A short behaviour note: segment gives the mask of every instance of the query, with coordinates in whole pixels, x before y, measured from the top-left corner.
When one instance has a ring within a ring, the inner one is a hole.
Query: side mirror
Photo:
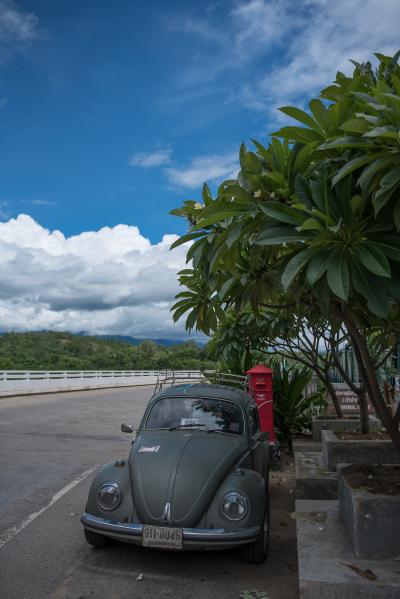
[[[123,423],[121,425],[121,432],[128,433],[132,433],[135,431],[134,426]]]

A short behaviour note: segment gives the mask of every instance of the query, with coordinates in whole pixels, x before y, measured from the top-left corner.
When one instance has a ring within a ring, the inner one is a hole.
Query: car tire
[[[104,548],[112,544],[113,540],[103,535],[84,529],[85,538],[88,543],[94,547],[99,548]]]
[[[270,517],[269,502],[269,498],[267,494],[266,504],[263,522],[263,529],[258,539],[254,542],[243,545],[240,550],[241,556],[242,559],[247,562],[257,564],[261,564],[266,560],[268,552],[269,536],[269,523]]]

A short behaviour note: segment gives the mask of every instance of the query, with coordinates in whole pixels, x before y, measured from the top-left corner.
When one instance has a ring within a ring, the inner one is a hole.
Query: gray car
[[[269,524],[268,479],[269,471],[269,455],[266,432],[260,434],[257,407],[246,391],[229,386],[203,383],[173,386],[154,395],[147,406],[127,460],[117,460],[103,466],[97,473],[91,486],[85,512],[81,518],[87,542],[96,547],[104,547],[114,540],[129,542],[148,547],[173,550],[208,549],[221,549],[239,546],[242,558],[252,563],[262,563],[267,556]],[[134,432],[132,427],[122,425],[123,432]]]

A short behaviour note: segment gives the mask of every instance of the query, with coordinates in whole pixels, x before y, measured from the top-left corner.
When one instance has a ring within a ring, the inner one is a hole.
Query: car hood
[[[195,527],[210,504],[219,486],[240,457],[247,450],[247,443],[243,437],[216,433],[178,430],[176,431],[145,431],[138,434],[132,449],[129,461],[133,500],[138,515],[142,523],[157,525],[164,525],[184,527]]]

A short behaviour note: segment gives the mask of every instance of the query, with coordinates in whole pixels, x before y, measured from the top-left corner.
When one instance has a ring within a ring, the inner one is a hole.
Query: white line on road
[[[97,469],[100,465],[96,465],[80,475],[74,480],[59,491],[53,496],[49,503],[38,511],[31,514],[20,523],[4,532],[0,537],[0,549],[9,541],[22,531],[28,525],[49,508],[57,501],[74,487],[85,479]]]

